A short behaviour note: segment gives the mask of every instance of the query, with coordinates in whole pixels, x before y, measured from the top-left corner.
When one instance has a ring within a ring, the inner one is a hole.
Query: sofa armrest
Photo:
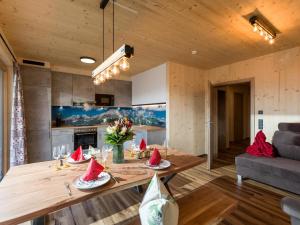
[[[293,198],[286,197],[281,200],[281,206],[283,211],[289,215],[289,216],[297,219],[300,220],[300,200],[293,199]]]

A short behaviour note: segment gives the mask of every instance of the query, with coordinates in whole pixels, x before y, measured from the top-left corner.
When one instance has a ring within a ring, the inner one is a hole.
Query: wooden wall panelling
[[[300,58],[300,47],[295,48],[275,53],[239,62],[205,71],[205,79],[215,85],[220,84],[249,80],[251,81],[251,126],[251,139],[252,141],[258,129],[258,119],[264,119],[264,131],[266,134],[268,141],[271,141],[273,135],[277,128],[279,122],[300,122],[300,115],[300,66],[299,62]],[[261,115],[256,114],[258,110],[263,110],[265,114]],[[208,105],[206,104],[205,110],[208,111]],[[206,90],[206,97],[208,94]]]
[[[196,68],[191,67],[171,62],[167,64],[167,86],[168,91],[167,102],[167,137],[168,137],[170,146],[180,149],[199,155],[204,154],[204,129],[205,123],[204,118],[204,99],[205,95],[204,90],[203,75],[203,71]]]

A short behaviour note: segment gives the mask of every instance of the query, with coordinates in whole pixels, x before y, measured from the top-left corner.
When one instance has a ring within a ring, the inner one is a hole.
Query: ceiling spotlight
[[[85,56],[81,56],[83,57],[80,57],[80,60],[82,63],[91,64],[95,63],[97,61],[95,59],[90,57]]]
[[[249,19],[250,24],[253,26],[253,30],[254,32],[259,31],[259,33],[267,42],[268,40],[270,44],[273,44],[276,37],[276,33],[272,27],[271,28],[269,24],[262,19],[257,16],[254,16]]]
[[[192,55],[196,55],[197,54],[197,50],[193,50],[191,51]]]

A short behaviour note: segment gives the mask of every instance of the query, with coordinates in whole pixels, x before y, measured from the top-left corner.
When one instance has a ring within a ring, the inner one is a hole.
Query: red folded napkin
[[[104,167],[100,164],[93,158],[91,158],[91,160],[88,166],[87,170],[83,176],[82,177],[83,180],[86,181],[90,181],[95,180],[97,179],[99,174],[104,170]]]
[[[76,161],[80,161],[85,160],[85,158],[83,154],[82,146],[79,146],[75,152],[71,155],[71,159],[72,158]]]
[[[140,147],[139,145],[140,150],[146,150],[146,143],[144,139],[142,139],[140,143]]]
[[[149,164],[154,166],[155,165],[159,165],[161,161],[161,156],[157,148],[155,148],[150,159],[149,160]]]

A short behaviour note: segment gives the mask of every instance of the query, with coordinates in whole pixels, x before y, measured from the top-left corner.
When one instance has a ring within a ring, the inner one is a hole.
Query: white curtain
[[[10,166],[15,166],[27,163],[26,135],[26,131],[25,120],[23,91],[22,87],[22,83],[19,66],[14,62],[13,75],[13,95],[12,104],[11,123],[10,146]]]

